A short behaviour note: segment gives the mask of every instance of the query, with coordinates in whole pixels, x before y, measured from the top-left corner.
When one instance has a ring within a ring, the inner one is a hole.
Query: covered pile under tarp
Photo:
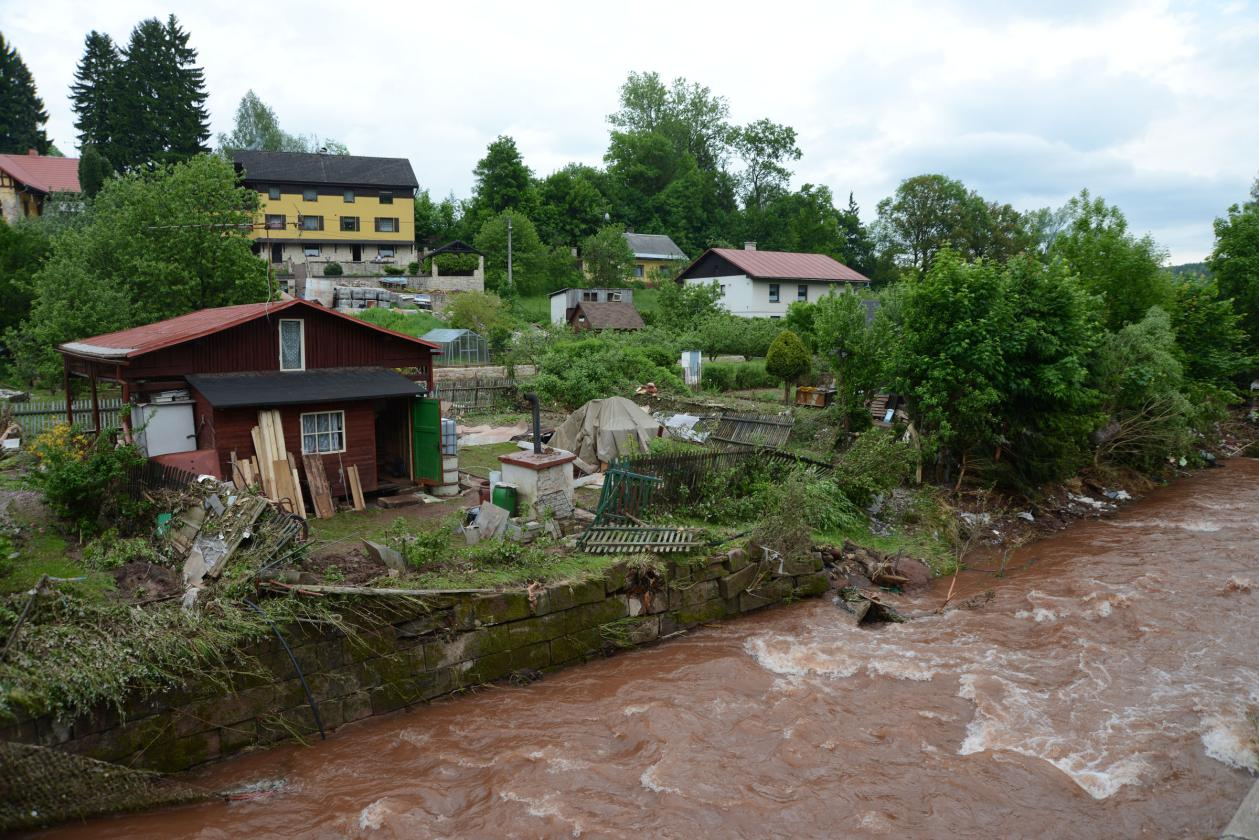
[[[559,426],[550,442],[551,446],[571,452],[590,464],[610,463],[620,457],[647,452],[650,440],[660,434],[661,425],[634,402],[624,397],[612,397],[606,399],[590,401],[574,412]]]

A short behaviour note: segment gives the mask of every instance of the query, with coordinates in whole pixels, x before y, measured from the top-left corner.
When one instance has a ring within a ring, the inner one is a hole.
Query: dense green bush
[[[415,276],[419,274],[420,263],[417,261],[412,261],[408,263],[406,271],[408,275]]]
[[[676,371],[673,359],[652,348],[635,346],[631,340],[622,340],[609,336],[560,341],[552,345],[538,361],[538,373],[531,384],[544,401],[573,409],[590,400],[617,395],[628,396],[640,385],[651,382],[663,391],[682,392],[684,386]]]
[[[391,276],[401,276],[404,272],[404,268],[399,266],[390,265],[386,265],[382,268],[385,274]]]
[[[767,373],[764,360],[754,360],[742,363],[731,363],[713,362],[705,363],[702,370],[702,386],[705,390],[718,392],[772,387],[778,384],[778,380]]]
[[[785,330],[778,335],[770,345],[766,358],[766,371],[775,378],[783,382],[784,390],[783,402],[787,404],[790,385],[797,382],[808,373],[811,367],[811,354],[798,336],[789,330]]]
[[[395,309],[377,308],[358,311],[355,316],[374,325],[406,334],[419,337],[434,329],[449,327],[448,323],[427,312],[406,312]]]
[[[343,275],[343,268],[338,262],[329,262],[324,266],[323,275],[330,277],[338,277]]]
[[[833,470],[833,479],[844,495],[858,505],[865,507],[878,495],[888,491],[904,482],[915,464],[916,454],[908,444],[901,442],[890,429],[869,429],[857,437]]]
[[[121,490],[130,468],[144,463],[144,457],[134,445],[113,445],[117,430],[107,430],[99,435],[76,434],[68,425],[61,424],[39,436],[32,446],[40,466],[29,476],[32,483],[40,489],[53,513],[85,536],[96,534],[105,520],[123,523],[136,523],[143,505]]]

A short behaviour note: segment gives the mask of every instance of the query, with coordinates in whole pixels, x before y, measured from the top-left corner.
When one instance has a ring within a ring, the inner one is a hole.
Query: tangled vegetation
[[[90,536],[112,523],[135,522],[145,508],[143,503],[120,491],[129,470],[144,463],[144,457],[135,445],[114,443],[115,433],[109,431],[96,436],[76,432],[69,425],[59,424],[37,438],[32,447],[39,464],[30,475],[31,482],[41,490],[54,514],[71,525],[81,535]]]

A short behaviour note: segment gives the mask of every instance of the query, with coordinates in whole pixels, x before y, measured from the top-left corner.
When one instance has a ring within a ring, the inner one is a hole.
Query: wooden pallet
[[[603,554],[651,552],[656,553],[685,553],[701,547],[697,531],[691,528],[620,525],[594,525],[584,532],[578,542],[578,548],[588,553]]]

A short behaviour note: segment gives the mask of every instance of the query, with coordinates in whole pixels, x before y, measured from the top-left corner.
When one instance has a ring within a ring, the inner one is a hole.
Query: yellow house
[[[630,249],[634,256],[633,279],[646,280],[658,269],[670,279],[687,263],[687,257],[668,235],[626,233],[625,236]]]
[[[244,184],[260,194],[260,219],[251,236],[256,240],[256,251],[275,266],[290,269],[296,263],[306,264],[311,275],[320,275],[327,264],[337,262],[346,274],[382,274],[386,266],[404,267],[417,259],[414,232],[414,197],[418,184],[408,159],[288,152],[240,151],[232,156]]]

